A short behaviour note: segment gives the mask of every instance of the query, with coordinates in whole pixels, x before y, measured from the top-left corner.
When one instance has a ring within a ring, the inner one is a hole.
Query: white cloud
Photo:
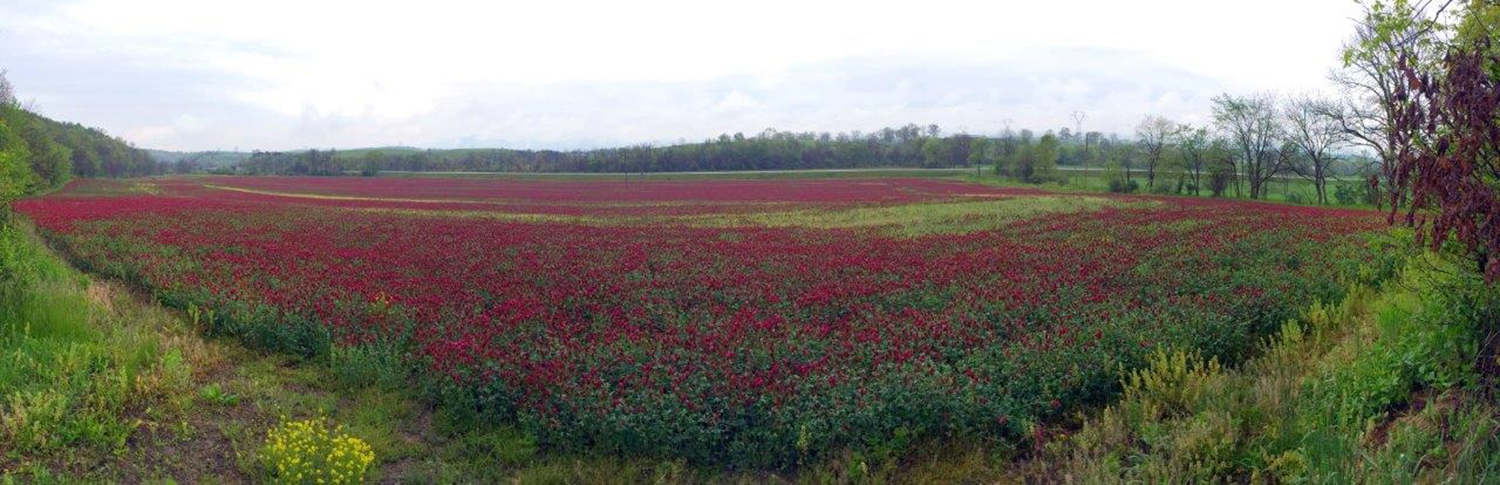
[[[1089,128],[1128,132],[1145,112],[1201,120],[1213,92],[1260,89],[1304,90],[1320,87],[1356,6],[1345,0],[1279,0],[1239,3],[1185,0],[1045,2],[861,1],[719,3],[686,1],[414,2],[269,0],[254,2],[170,0],[53,2],[18,0],[0,6],[0,68],[9,68],[18,88],[56,116],[101,126],[148,146],[183,149],[503,143],[527,146],[574,146],[699,138],[720,132],[784,129],[854,130],[915,121],[991,132],[1007,117],[1018,126],[1061,127],[1075,109],[1089,110]]]

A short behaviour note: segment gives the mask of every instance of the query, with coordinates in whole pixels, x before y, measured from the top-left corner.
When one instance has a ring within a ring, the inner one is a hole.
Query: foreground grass
[[[1147,368],[1124,374],[1122,399],[1085,420],[1078,432],[1052,441],[1026,466],[1026,475],[1075,483],[1160,482],[1385,483],[1484,483],[1500,481],[1500,409],[1492,390],[1480,385],[1476,367],[1481,336],[1492,330],[1481,326],[1495,315],[1497,299],[1483,282],[1430,255],[1414,260],[1402,278],[1377,290],[1357,287],[1343,303],[1313,306],[1300,321],[1288,322],[1255,359],[1234,370],[1186,351],[1161,351],[1151,358]]]
[[[30,232],[0,219],[0,331],[0,477],[20,470],[85,469],[126,447],[127,440],[141,430],[173,427],[191,397],[192,371],[187,361],[207,359],[211,351],[185,327],[173,325],[162,310],[122,303],[129,298],[115,287],[91,282],[43,249]]]

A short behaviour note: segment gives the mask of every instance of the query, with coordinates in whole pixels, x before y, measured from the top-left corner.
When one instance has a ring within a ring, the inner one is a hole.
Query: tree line
[[[0,70],[0,200],[6,200],[60,186],[75,177],[125,177],[159,174],[164,171],[147,153],[101,131],[74,123],[58,122],[39,115],[19,103],[13,87]]]
[[[644,145],[576,151],[489,149],[424,150],[406,149],[312,150],[281,152],[256,151],[233,167],[232,172],[251,174],[316,175],[372,174],[387,171],[445,172],[456,171],[537,173],[558,172],[622,173],[870,168],[877,167],[937,168],[990,167],[999,174],[1034,183],[1062,181],[1058,167],[1108,169],[1120,174],[1122,191],[1132,187],[1138,172],[1144,176],[1146,188],[1156,190],[1158,174],[1169,180],[1173,192],[1202,194],[1210,177],[1219,175],[1224,187],[1232,187],[1243,178],[1251,181],[1250,196],[1260,196],[1269,177],[1303,173],[1325,182],[1335,175],[1357,174],[1360,157],[1335,152],[1343,145],[1322,146],[1311,152],[1292,150],[1287,146],[1259,147],[1246,162],[1229,149],[1232,145],[1216,126],[1198,127],[1178,124],[1159,116],[1147,116],[1133,138],[1065,127],[1038,134],[1030,129],[1006,130],[992,135],[946,134],[938,125],[910,125],[867,132],[826,133],[765,130],[750,137],[737,132],[701,142],[658,146]],[[1257,116],[1263,105],[1226,97],[1236,116]],[[1270,158],[1273,151],[1278,164],[1260,163],[1261,158]],[[1230,171],[1222,173],[1216,163],[1222,161]]]
[[[1383,139],[1364,118],[1370,116],[1363,100],[1353,95],[1308,94],[1281,96],[1270,93],[1224,94],[1212,99],[1212,122],[1200,126],[1177,122],[1159,115],[1146,115],[1129,136],[1082,130],[1084,113],[1074,113],[1075,126],[1041,132],[1006,128],[995,135],[947,134],[937,125],[908,125],[869,132],[792,132],[767,129],[755,135],[727,134],[700,142],[567,151],[498,149],[419,150],[411,149],[312,150],[285,152],[255,152],[228,171],[249,174],[313,175],[375,174],[384,171],[549,173],[554,172],[625,173],[865,168],[880,167],[936,168],[991,167],[994,173],[1030,183],[1063,182],[1071,179],[1060,168],[1105,177],[1111,191],[1265,198],[1274,179],[1301,178],[1311,182],[1317,203],[1374,204],[1382,201],[1380,187],[1389,185],[1380,164],[1388,151],[1371,141]],[[1335,79],[1347,80],[1353,77],[1345,72]]]
[[[871,132],[837,133],[791,132],[768,129],[755,135],[727,134],[701,142],[655,146],[646,144],[612,148],[567,151],[499,149],[418,150],[367,149],[340,152],[317,150],[289,152],[256,152],[236,167],[242,172],[257,174],[285,174],[330,175],[355,172],[409,171],[566,172],[625,173],[699,171],[727,171],[893,167],[968,167],[967,135],[943,136],[936,125],[921,126],[911,124],[897,128],[886,128]],[[924,151],[926,142],[937,139],[953,146],[937,154]]]

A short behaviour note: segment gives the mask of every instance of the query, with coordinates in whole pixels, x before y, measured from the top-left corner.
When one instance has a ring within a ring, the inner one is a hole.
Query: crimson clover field
[[[1385,226],[1378,213],[1202,199],[1103,197],[995,187],[941,179],[610,181],[362,178],[194,177],[123,181],[81,180],[52,195],[15,203],[57,247],[87,270],[135,283],[166,304],[204,314],[209,330],[273,349],[329,360],[349,375],[399,376],[448,404],[521,428],[549,449],[681,457],[690,461],[746,467],[785,467],[839,449],[890,445],[894,441],[949,437],[1015,438],[1076,408],[1112,398],[1121,368],[1133,368],[1155,347],[1189,349],[1233,361],[1312,302],[1338,299],[1351,279],[1367,278],[1383,257],[1366,240]]]

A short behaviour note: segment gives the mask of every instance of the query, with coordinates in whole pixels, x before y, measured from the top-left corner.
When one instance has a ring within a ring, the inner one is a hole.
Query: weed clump
[[[330,428],[326,419],[320,418],[288,422],[284,417],[282,423],[268,431],[265,443],[260,452],[260,457],[270,482],[284,484],[340,484],[363,483],[375,457],[371,447],[362,440],[342,432],[341,428]]]

